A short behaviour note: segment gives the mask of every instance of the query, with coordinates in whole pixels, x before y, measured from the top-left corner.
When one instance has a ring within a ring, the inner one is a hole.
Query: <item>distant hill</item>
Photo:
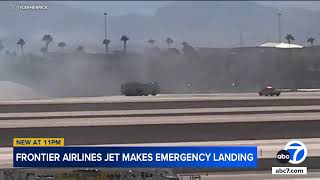
[[[244,46],[253,46],[266,41],[273,41],[277,39],[277,19],[276,15],[277,9],[260,5],[253,2],[240,1],[238,2],[230,2],[208,1],[202,2],[190,1],[188,2],[173,2],[158,9],[156,13],[152,16],[131,14],[125,15],[108,17],[108,33],[111,40],[111,48],[117,49],[121,48],[122,44],[119,40],[121,35],[126,34],[130,37],[130,41],[128,42],[129,50],[135,47],[145,46],[147,39],[152,38],[156,40],[156,43],[165,46],[165,38],[169,36],[175,40],[174,46],[181,47],[181,42],[186,41],[195,46],[222,47],[230,47],[239,46],[241,33]],[[47,33],[53,35],[55,41],[50,45],[52,50],[57,49],[57,43],[63,40],[68,44],[67,48],[74,48],[80,44],[84,45],[86,49],[103,52],[102,41],[104,34],[104,18],[102,14],[96,14],[79,9],[73,8],[52,2],[21,2],[24,4],[46,4],[50,7],[48,11],[19,11],[12,8],[12,5],[16,5],[18,2],[0,2],[0,37],[8,49],[19,50],[15,42],[21,37],[25,38],[27,43],[25,47],[27,51],[38,51],[43,44],[41,41],[42,36]],[[294,8],[283,9],[283,36],[287,33],[293,34],[296,39],[295,43],[306,44],[306,38],[313,35],[316,39],[320,32],[320,25],[317,23],[320,18],[320,12]]]

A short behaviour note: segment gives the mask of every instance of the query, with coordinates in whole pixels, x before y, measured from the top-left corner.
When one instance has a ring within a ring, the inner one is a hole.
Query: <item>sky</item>
[[[319,11],[320,9],[320,2],[318,1],[277,1],[279,2],[273,1],[258,1],[258,3],[268,6],[274,7],[281,8],[289,7],[302,8],[310,10],[314,10]]]
[[[116,16],[128,14],[138,14],[151,15],[155,13],[158,9],[171,3],[178,3],[175,1],[55,1],[52,7],[59,7],[62,5],[90,13],[84,13],[84,16],[79,18],[73,25],[79,24],[82,20],[91,15],[95,17],[102,17],[104,12],[108,12],[113,17],[110,19],[125,19],[128,17],[116,17]],[[187,33],[174,32],[180,28],[169,28],[163,27],[163,31],[158,32],[150,26],[145,26],[151,28],[144,31],[138,28],[134,28],[132,31],[130,43],[146,41],[141,39],[146,36],[161,39],[165,39],[161,33],[173,36],[178,39],[188,39]],[[268,6],[281,8],[290,7],[302,8],[320,11],[320,1],[276,1],[255,1],[256,3]],[[113,43],[118,42],[118,37],[122,34],[128,34],[126,27],[130,26],[129,23],[137,22],[144,25],[144,20],[151,17],[130,16],[131,21],[123,24],[119,23],[110,26],[115,29],[109,30],[111,34],[117,39],[113,39]],[[38,33],[48,32],[56,35],[57,38],[64,39],[68,39],[68,34],[60,31],[63,27],[58,26],[54,20],[49,23],[46,23],[35,31],[35,35],[29,38],[38,38]],[[264,41],[268,41],[276,39],[276,27],[273,23],[269,27],[262,29],[263,34],[256,37],[255,41],[259,42]],[[215,38],[220,40],[207,40],[206,37],[197,37],[200,42],[193,42],[195,45],[208,46],[208,44],[217,44],[220,46],[222,42],[227,42],[223,39],[219,39],[222,35]],[[214,27],[214,24],[210,24],[211,27],[202,28],[195,30],[191,33],[205,35],[201,33],[212,33],[202,29],[208,29],[212,28],[216,34],[224,34],[223,25],[218,28]],[[296,32],[291,32],[306,36],[319,36],[315,32],[317,28],[310,28],[301,33],[302,31],[298,23],[291,26],[298,27]],[[238,44],[240,38],[237,29],[233,28],[230,32],[233,37],[234,44]],[[99,35],[99,33],[104,34],[104,31],[96,27],[104,27],[103,21],[93,22],[95,27],[89,30],[95,29]],[[252,35],[246,34],[246,30],[242,30],[242,38],[245,44],[254,44],[248,40]],[[83,33],[88,31],[81,29],[83,32],[72,33],[73,36],[83,37]],[[0,33],[2,37],[7,35],[5,33],[10,34],[11,30],[1,32],[4,27],[0,29]],[[74,44],[80,44],[77,38],[73,38],[68,41]],[[19,36],[27,36],[28,31],[16,31],[19,32]],[[299,20],[296,22],[301,22],[305,20],[294,16],[294,18]],[[57,31],[55,32],[50,32],[49,26],[55,26],[52,31]],[[93,42],[99,41],[94,39],[91,35],[89,39]],[[63,22],[65,17],[61,17],[59,23]],[[306,37],[300,37],[304,43]],[[12,41],[12,46],[16,47],[16,43]],[[160,34],[159,37],[155,37],[155,34]],[[295,42],[299,43],[298,37]],[[188,22],[183,22],[184,24],[188,25]],[[99,36],[95,36],[96,39],[100,38]],[[185,2],[178,1],[182,4]],[[230,4],[235,3],[231,1]],[[77,12],[76,10],[71,12]],[[287,27],[285,24],[283,27]],[[162,29],[162,27],[158,28],[158,29]],[[268,28],[270,30],[264,30]]]
[[[99,12],[104,13],[102,12],[108,11],[115,16],[119,15],[130,14],[134,13],[135,14],[140,14],[151,15],[156,12],[157,9],[173,1],[89,1],[59,1],[58,3],[75,8],[78,8],[90,12]],[[279,8],[291,7],[302,8],[312,10],[320,10],[320,2],[318,1],[261,1],[255,1],[258,3],[263,5],[268,6]]]
[[[58,2],[70,7],[77,8],[90,12],[100,12],[102,13],[106,11],[110,12],[111,14],[116,16],[119,15],[129,14],[133,13],[138,14],[142,14],[151,15],[156,12],[157,9],[169,3],[169,1],[89,1],[65,1],[61,2]]]

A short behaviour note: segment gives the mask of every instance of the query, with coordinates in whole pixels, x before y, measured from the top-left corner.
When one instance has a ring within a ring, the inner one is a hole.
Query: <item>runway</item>
[[[39,137],[54,137],[58,135],[65,138],[70,145],[77,144],[133,143],[195,141],[210,141],[260,139],[303,138],[319,137],[318,129],[320,126],[320,99],[313,97],[319,93],[304,94],[298,93],[284,93],[282,99],[275,97],[258,97],[254,94],[243,94],[238,94],[163,95],[154,97],[128,97],[122,96],[117,100],[123,103],[114,103],[106,102],[119,97],[83,98],[76,99],[72,98],[37,101],[17,101],[8,103],[2,102],[0,108],[0,137],[3,137],[0,146],[11,146],[11,139],[15,137],[34,137],[35,133]],[[262,100],[236,100],[229,102],[225,100],[198,100],[194,101],[189,98],[227,98],[233,99],[250,97]],[[311,100],[301,99],[294,96],[299,94],[303,97],[312,97],[315,103],[319,105],[310,105]],[[290,106],[279,106],[279,102],[285,102]],[[176,101],[162,101],[163,98],[170,98]],[[79,139],[79,135],[86,131],[86,136]],[[260,106],[262,102],[267,102],[270,106]],[[141,101],[151,98],[154,102]],[[295,104],[295,100],[299,101],[302,105]],[[232,107],[221,108],[220,105]],[[136,99],[140,102],[129,102]],[[25,112],[29,107],[31,111]],[[3,112],[9,109],[13,111]],[[255,104],[259,106],[248,106]],[[100,102],[93,102],[99,99]],[[149,106],[143,103],[150,103]],[[171,103],[172,107],[166,103]]]
[[[235,94],[208,94],[198,95],[194,94],[184,95],[161,95],[153,97],[154,96],[128,97],[122,96],[100,97],[76,98],[66,98],[60,99],[40,100],[18,101],[0,101],[0,113],[12,113],[35,112],[55,112],[78,111],[96,111],[119,110],[144,110],[167,109],[179,109],[202,108],[220,108],[243,107],[257,107],[280,106],[311,106],[320,105],[320,93],[312,93],[309,95],[305,95],[309,93],[288,93],[278,97],[260,97],[252,93],[242,94],[243,93]]]
[[[17,137],[34,137],[35,135],[38,137],[64,137],[66,140],[66,144],[103,144],[118,143],[122,144],[127,143],[169,142],[200,141],[238,140],[259,139],[303,138],[308,138],[319,137],[319,133],[320,121],[278,121],[254,122],[257,121],[253,116],[253,122],[207,123],[168,124],[137,125],[93,126],[84,126],[80,127],[76,122],[67,127],[49,127],[37,128],[33,127],[27,128],[4,128],[0,129],[0,136],[2,139],[0,142],[0,146],[12,146],[12,138]],[[85,133],[81,138],[79,138],[79,135]],[[190,119],[196,122],[199,119]],[[52,124],[57,123],[52,120]],[[22,126],[23,122],[18,124]]]
[[[32,104],[39,103],[37,104],[64,103],[85,103],[118,102],[144,102],[167,101],[182,101],[205,100],[252,100],[275,99],[320,99],[320,92],[283,92],[280,96],[276,97],[276,96],[273,97],[259,96],[257,91],[257,93],[222,93],[200,94],[160,94],[156,96],[124,96],[120,95],[116,96],[111,96],[89,97],[77,97],[55,98],[50,98],[30,100],[1,101],[0,104],[25,104],[27,103]]]
[[[304,121],[304,122],[320,120],[320,113],[285,113],[283,114],[263,114],[241,115],[222,115],[184,116],[167,116],[137,117],[128,117],[106,118],[68,118],[70,119],[63,118],[49,119],[27,120],[21,121],[24,119],[18,120],[10,120],[0,121],[0,125],[1,129],[16,128],[26,128],[49,127],[70,127],[75,126],[79,127],[98,126],[116,126],[139,125],[150,125],[173,124],[187,124],[222,123],[259,122],[274,122],[278,121],[282,122],[291,121]]]
[[[142,117],[165,116],[186,116],[209,115],[238,115],[261,114],[302,113],[316,113],[320,112],[320,106],[272,106],[266,107],[244,107],[222,108],[201,108],[179,109],[164,109],[142,110],[121,110],[93,111],[75,111],[53,112],[33,112],[11,113],[0,113],[0,120],[25,120],[48,119],[57,119],[80,118],[106,118],[129,117]]]
[[[168,95],[141,97],[127,97],[123,96],[103,97],[73,98],[21,101],[0,102],[0,147],[4,148],[12,146],[12,138],[17,137],[64,137],[66,145],[97,145],[149,143],[163,143],[167,145],[196,144],[198,142],[208,144],[234,143],[244,141],[257,143],[266,142],[265,146],[272,147],[277,140],[300,139],[315,139],[320,138],[320,93],[312,92],[310,93],[284,93],[279,97],[260,97],[253,93],[200,94]],[[311,147],[311,151],[315,157],[319,151],[317,148],[320,143],[316,140]],[[10,148],[9,153],[0,155],[1,162],[10,162]],[[273,158],[274,149],[263,155],[263,159]],[[281,141],[276,148],[283,146]],[[5,167],[9,164],[5,164],[1,167]],[[312,150],[313,146],[317,149]]]

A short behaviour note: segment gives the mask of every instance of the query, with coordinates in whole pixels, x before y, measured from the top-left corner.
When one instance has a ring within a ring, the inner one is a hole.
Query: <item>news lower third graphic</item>
[[[23,148],[22,145],[14,147],[13,154],[13,163],[14,167],[107,167],[130,168],[134,167],[141,168],[162,168],[166,167],[179,168],[257,168],[258,161],[257,154],[257,146],[251,146],[192,146],[185,147],[181,146],[169,147],[116,147],[70,146],[46,146],[41,146],[37,145],[33,147],[29,144]]]
[[[64,138],[14,138],[13,141],[13,146],[16,147],[55,147],[64,146]]]
[[[296,165],[300,164],[306,159],[307,155],[307,149],[304,143],[298,140],[294,140],[290,141],[285,145],[283,150],[281,150],[278,152],[276,157],[279,163],[284,164],[291,163],[289,164]],[[307,174],[307,167],[272,167],[272,174]]]

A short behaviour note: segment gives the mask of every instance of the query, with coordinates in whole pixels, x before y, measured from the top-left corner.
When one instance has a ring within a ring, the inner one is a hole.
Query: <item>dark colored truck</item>
[[[128,82],[121,85],[121,92],[123,95],[130,96],[147,96],[150,94],[154,96],[160,93],[160,88],[158,84],[159,83],[154,82],[148,83],[132,82]]]
[[[279,96],[281,92],[278,90],[277,90],[270,86],[269,86],[265,88],[263,88],[260,92],[259,90],[259,95],[262,96]]]

